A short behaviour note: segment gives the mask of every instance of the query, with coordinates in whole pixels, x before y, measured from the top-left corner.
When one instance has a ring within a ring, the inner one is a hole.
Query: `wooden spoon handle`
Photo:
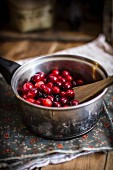
[[[79,101],[80,103],[86,100],[95,95],[104,89],[108,86],[112,84],[113,82],[113,75],[109,77],[99,81],[89,84],[73,88],[75,92],[75,99]]]

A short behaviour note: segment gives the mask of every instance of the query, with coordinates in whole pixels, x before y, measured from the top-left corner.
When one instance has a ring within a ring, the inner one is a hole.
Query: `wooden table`
[[[30,40],[23,40],[13,41],[9,40],[7,41],[5,40],[4,42],[0,42],[0,56],[2,56],[6,58],[11,60],[15,60],[32,57],[41,55],[48,54],[58,51],[66,49],[72,47],[78,46],[86,43],[86,41],[75,41],[71,42],[65,41],[67,42],[50,41],[46,41]],[[113,170],[113,151],[108,151],[110,152],[100,153],[94,153],[89,155],[83,156],[80,157],[65,163],[54,165],[49,165],[45,167],[40,168],[38,169],[47,170]]]

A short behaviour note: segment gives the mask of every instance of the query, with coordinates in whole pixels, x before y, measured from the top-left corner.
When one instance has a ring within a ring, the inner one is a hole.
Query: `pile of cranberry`
[[[71,75],[71,73],[67,70],[60,71],[56,69],[55,69],[46,74],[43,72],[39,72],[34,75],[30,78],[30,81],[25,82],[19,91],[20,94],[22,98],[23,98],[27,101],[33,103],[37,105],[40,105],[48,107],[67,107],[76,105],[80,104],[78,103],[80,102],[74,99],[75,94],[73,89],[72,88],[76,86],[83,85],[84,83],[84,81],[83,80],[79,78],[75,78],[75,77]]]

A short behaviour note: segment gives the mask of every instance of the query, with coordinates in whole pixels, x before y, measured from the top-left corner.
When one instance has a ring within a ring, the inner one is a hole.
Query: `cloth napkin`
[[[51,164],[56,164],[68,161],[73,159],[79,156],[101,151],[113,150],[113,86],[110,86],[104,98],[103,105],[103,109],[100,114],[100,118],[98,122],[94,128],[90,132],[72,140],[62,141],[47,140],[39,137],[29,131],[24,125],[21,118],[20,113],[21,112],[18,103],[15,96],[12,91],[11,87],[10,87],[1,76],[0,81],[0,168],[6,167],[10,169],[17,170],[23,170],[27,169],[31,170],[34,168],[42,167]],[[85,45],[79,47],[73,48],[58,52],[60,54],[74,54],[79,55],[90,58],[100,63],[107,71],[109,75],[113,75],[113,63],[112,48],[107,44],[103,35],[100,35],[97,39]],[[21,64],[29,60],[21,60],[17,62]]]

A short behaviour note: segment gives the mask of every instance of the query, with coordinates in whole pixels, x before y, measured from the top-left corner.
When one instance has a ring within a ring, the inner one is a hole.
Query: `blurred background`
[[[74,31],[78,32],[80,31],[84,33],[95,34],[97,34],[103,32],[104,6],[105,3],[104,0],[40,0],[42,1],[36,0],[26,0],[22,1],[22,0],[17,1],[13,0],[0,0],[0,28],[2,29],[18,31],[23,32],[34,31],[38,30],[51,29],[59,31]]]
[[[66,42],[64,43],[71,42],[87,42],[91,41],[96,38],[100,34],[104,34],[108,43],[113,44],[113,17],[112,0],[40,0],[42,1],[36,0],[21,0],[17,1],[13,0],[0,0],[0,42],[7,41],[15,40],[16,41],[20,40],[45,41],[43,42],[49,41]],[[61,50],[60,48],[57,50]]]

